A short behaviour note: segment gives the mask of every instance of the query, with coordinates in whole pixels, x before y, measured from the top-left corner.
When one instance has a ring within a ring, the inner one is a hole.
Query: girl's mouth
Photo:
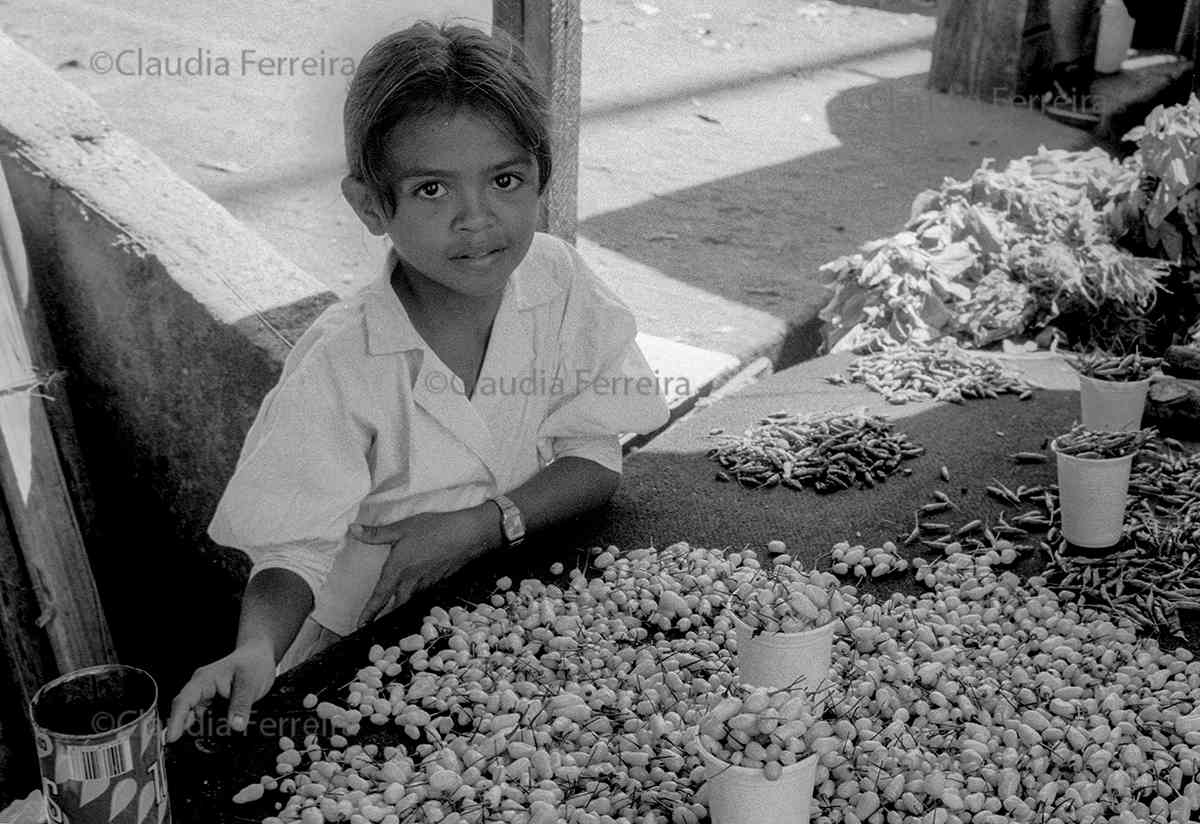
[[[504,251],[504,247],[500,247],[486,250],[471,252],[456,256],[452,259],[458,263],[473,267],[486,267],[492,265],[500,256]]]
[[[460,255],[456,255],[454,259],[471,261],[488,259],[493,256],[497,255],[503,251],[503,247],[482,250],[478,250],[465,253]]]

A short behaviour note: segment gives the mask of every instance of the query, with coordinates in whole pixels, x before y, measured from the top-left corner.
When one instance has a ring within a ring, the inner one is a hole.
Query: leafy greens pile
[[[948,334],[977,347],[1017,335],[1034,335],[1053,324],[1072,345],[1128,348],[1137,343],[1142,331],[1139,321],[1153,304],[1165,266],[1161,260],[1139,257],[1115,245],[1110,235],[1106,213],[1114,191],[1127,189],[1138,175],[1132,167],[1118,163],[1100,148],[1081,153],[1041,148],[1037,154],[1012,161],[1003,171],[994,170],[989,159],[965,182],[947,179],[940,189],[923,192],[914,201],[911,219],[900,234],[866,244],[861,251],[822,266],[835,294],[821,312],[825,351],[845,351],[897,342],[925,342]]]
[[[1143,124],[1126,135],[1125,140],[1138,142],[1138,149],[1124,164],[1131,172],[1113,194],[1117,206],[1110,215],[1111,230],[1119,238],[1127,238],[1175,263],[1189,258],[1194,264],[1198,257],[1195,243],[1200,233],[1200,140],[1200,99],[1193,95],[1186,105],[1156,107]]]
[[[1155,108],[1140,127],[1133,129],[1124,139],[1137,142],[1138,149],[1125,163],[1131,173],[1114,192],[1114,202],[1108,214],[1111,233],[1126,247],[1161,257],[1174,264],[1181,283],[1175,291],[1184,301],[1184,322],[1193,322],[1187,336],[1192,343],[1200,344],[1200,235],[1200,100],[1193,94],[1186,104]]]

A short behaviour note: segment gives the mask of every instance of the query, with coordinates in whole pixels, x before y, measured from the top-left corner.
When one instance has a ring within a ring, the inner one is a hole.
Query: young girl
[[[343,115],[349,172],[342,182],[343,194],[372,235],[387,235],[392,243],[381,278],[324,312],[296,345],[247,436],[239,461],[208,530],[214,542],[246,551],[255,562],[245,591],[235,651],[199,669],[174,700],[167,736],[172,741],[218,695],[229,699],[228,724],[244,730],[251,706],[269,690],[276,676],[484,552],[519,545],[525,531],[535,531],[604,503],[615,492],[621,469],[620,432],[650,432],[667,422],[668,411],[636,342],[633,315],[592,274],[572,246],[535,231],[540,198],[552,170],[544,100],[525,61],[512,45],[473,29],[420,24],[382,39],[365,54],[350,85]]]

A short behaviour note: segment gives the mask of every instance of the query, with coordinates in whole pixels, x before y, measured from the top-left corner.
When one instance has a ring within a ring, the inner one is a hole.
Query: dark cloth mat
[[[1013,394],[955,405],[928,402],[895,406],[860,385],[835,387],[823,379],[846,368],[849,356],[830,356],[802,363],[697,410],[626,460],[623,484],[610,507],[531,541],[517,552],[486,558],[278,679],[270,695],[257,705],[248,734],[230,735],[219,724],[198,738],[187,736],[168,748],[171,803],[176,822],[256,822],[274,813],[272,792],[261,802],[237,807],[229,801],[235,792],[265,773],[273,775],[278,736],[287,734],[299,743],[308,732],[325,733],[314,714],[300,706],[307,692],[338,702],[375,642],[387,647],[417,629],[432,606],[472,605],[491,595],[498,576],[551,578],[547,567],[557,559],[570,568],[588,564],[588,547],[615,544],[624,550],[685,540],[697,546],[763,549],[768,540],[779,538],[806,564],[828,567],[830,547],[840,539],[875,547],[887,539],[899,541],[913,528],[913,512],[941,489],[962,509],[939,514],[936,519],[957,525],[978,517],[993,521],[1001,512],[1018,513],[985,494],[984,487],[995,477],[1011,487],[1055,482],[1054,463],[1017,465],[1008,456],[1015,451],[1041,451],[1048,439],[1070,427],[1078,417],[1077,382],[1067,366],[1057,359],[1007,360],[1040,387],[1032,400],[1020,401]],[[708,433],[717,427],[736,435],[773,411],[821,413],[862,409],[885,417],[928,452],[902,464],[914,470],[909,477],[897,474],[870,490],[853,489],[824,495],[778,487],[757,490],[715,480],[717,465],[705,455],[714,442]],[[927,591],[909,573],[861,583],[859,589],[885,599],[892,591],[913,594]],[[359,742],[403,740],[395,727],[373,728],[364,722]],[[1045,565],[1039,552],[1012,567],[1020,575],[1034,574]],[[934,549],[900,546],[905,557],[934,557]],[[1197,647],[1194,627],[1185,622],[1193,647]],[[951,473],[949,483],[940,478],[942,465]]]

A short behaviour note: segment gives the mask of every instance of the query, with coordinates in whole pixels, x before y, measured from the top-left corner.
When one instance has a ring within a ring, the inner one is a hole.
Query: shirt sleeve
[[[623,472],[622,452],[619,434],[594,436],[564,437],[551,438],[550,449],[553,460],[569,456],[589,459],[615,472]]]
[[[207,532],[216,543],[245,551],[254,563],[253,574],[262,569],[280,566],[296,573],[312,588],[316,598],[339,550],[344,546],[348,527],[371,488],[368,454],[372,440],[368,428],[354,416],[346,392],[327,353],[310,351],[294,368],[285,367],[284,376],[265,398],[244,443],[235,472],[227,485]]]
[[[670,416],[659,382],[636,342],[636,320],[620,299],[599,280],[575,250],[567,246],[574,271],[566,301],[560,338],[563,394],[556,397],[538,433],[547,445],[550,460],[571,455],[590,459],[620,473],[621,469],[620,434],[651,432],[665,424]]]

